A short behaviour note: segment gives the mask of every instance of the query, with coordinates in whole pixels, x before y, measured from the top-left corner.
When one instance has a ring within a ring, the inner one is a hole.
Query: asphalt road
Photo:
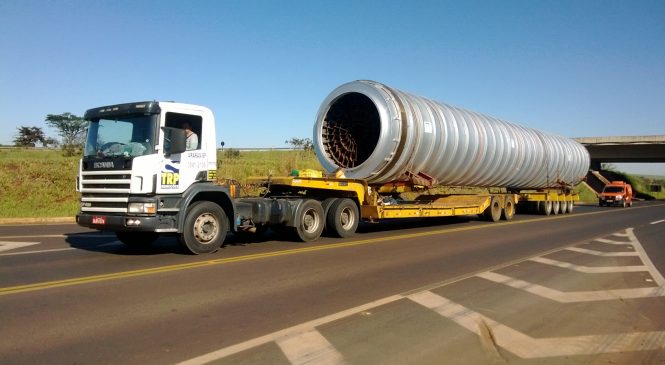
[[[128,250],[109,233],[92,231],[72,225],[0,226],[0,364],[52,363],[61,364],[268,363],[274,364],[337,363],[364,364],[484,364],[665,363],[665,203],[640,202],[632,208],[577,207],[572,215],[548,217],[524,214],[507,223],[490,223],[471,218],[364,225],[352,239],[325,238],[310,244],[276,241],[269,234],[244,243],[229,235],[229,244],[214,254],[198,256],[182,255],[175,238],[161,238],[151,251]]]

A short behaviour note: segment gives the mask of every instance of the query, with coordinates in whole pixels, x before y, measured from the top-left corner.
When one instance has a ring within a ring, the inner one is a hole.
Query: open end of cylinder
[[[348,93],[335,100],[331,105],[324,119],[322,126],[322,141],[326,153],[340,168],[353,168],[365,162],[373,152],[379,140],[381,123],[377,108],[370,98],[360,93]]]

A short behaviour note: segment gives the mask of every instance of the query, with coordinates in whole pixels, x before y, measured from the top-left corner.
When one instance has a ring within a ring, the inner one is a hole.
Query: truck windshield
[[[157,115],[125,115],[125,116],[114,118],[108,117],[90,120],[85,148],[85,157],[133,157],[151,154],[154,152],[156,129],[156,125],[158,121]]]
[[[603,192],[608,193],[619,193],[623,192],[623,187],[615,186],[608,186],[604,188]]]

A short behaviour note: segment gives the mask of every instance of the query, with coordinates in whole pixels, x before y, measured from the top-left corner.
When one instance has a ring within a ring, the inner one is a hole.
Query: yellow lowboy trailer
[[[289,176],[287,177],[253,178],[252,182],[262,182],[268,189],[267,197],[314,201],[322,207],[318,214],[313,207],[311,215],[296,214],[314,222],[310,226],[317,227],[317,219],[323,223],[328,231],[336,236],[345,237],[355,232],[359,221],[374,222],[387,219],[444,217],[471,215],[479,215],[489,221],[508,220],[512,219],[518,205],[525,210],[547,214],[572,213],[573,202],[579,200],[579,196],[570,190],[561,189],[534,190],[511,192],[504,188],[502,192],[492,192],[486,188],[484,193],[422,194],[414,200],[404,200],[396,199],[397,194],[416,188],[407,184],[395,184],[380,186],[371,186],[365,180],[329,177],[319,177]],[[320,212],[323,216],[317,218]]]

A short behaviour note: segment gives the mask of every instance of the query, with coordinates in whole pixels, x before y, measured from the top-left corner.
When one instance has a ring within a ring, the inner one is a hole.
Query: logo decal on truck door
[[[179,167],[168,164],[165,165],[161,173],[161,187],[164,189],[178,189],[179,187],[180,176],[179,173]]]

